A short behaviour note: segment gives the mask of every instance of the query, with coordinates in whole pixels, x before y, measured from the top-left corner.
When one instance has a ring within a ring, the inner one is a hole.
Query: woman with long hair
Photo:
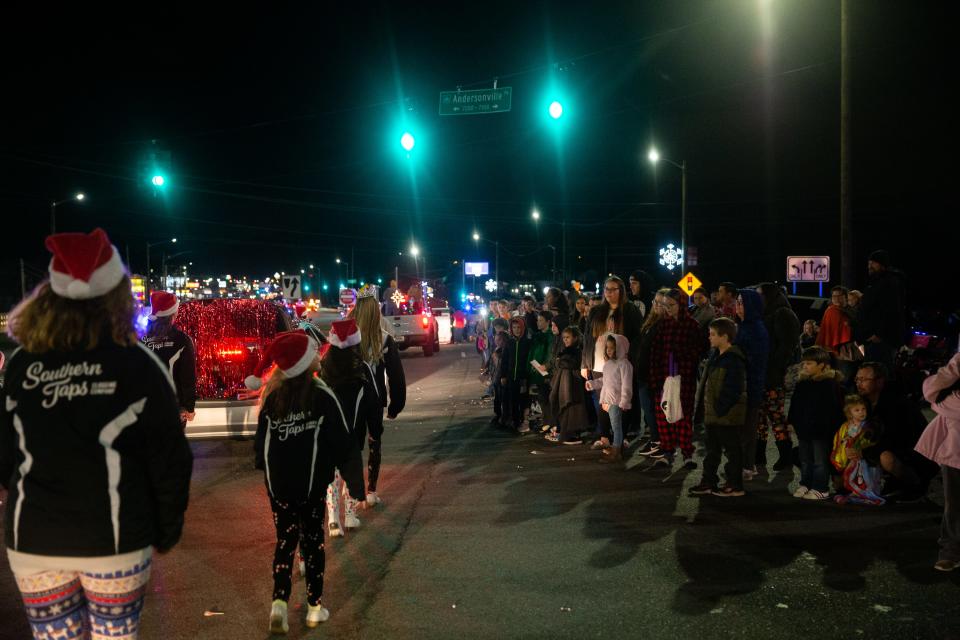
[[[626,287],[622,279],[616,276],[610,276],[604,282],[603,302],[590,310],[586,324],[586,331],[583,336],[583,345],[581,375],[585,380],[589,379],[598,380],[602,378],[602,371],[605,360],[604,356],[605,340],[599,339],[609,333],[623,335],[629,342],[628,360],[632,363],[636,361],[639,345],[639,335],[643,320],[638,308],[628,302]],[[599,391],[591,393],[592,403],[598,422],[599,439],[593,444],[595,448],[609,446],[611,431],[609,422],[599,410]]]
[[[180,540],[192,468],[192,455],[180,425],[177,399],[167,368],[138,341],[134,328],[134,299],[124,265],[102,228],[89,234],[67,233],[47,237],[46,246],[53,253],[49,276],[9,316],[9,334],[21,345],[8,362],[0,407],[0,482],[9,490],[5,518],[7,555],[35,638],[82,637],[89,631],[136,639],[154,550],[165,554]]]
[[[263,469],[277,536],[273,565],[274,584],[269,628],[272,633],[287,633],[288,627],[287,614],[292,585],[291,575],[295,549],[299,545],[305,561],[302,572],[306,580],[307,626],[314,627],[329,618],[330,612],[321,604],[325,566],[323,512],[325,504],[325,490],[338,470],[346,477],[353,496],[360,500],[363,496],[362,464],[356,442],[345,421],[343,408],[333,390],[315,376],[320,364],[317,342],[303,331],[290,331],[278,335],[270,344],[254,375],[247,378],[247,387],[258,388],[262,374],[275,366],[262,392],[254,450],[257,468]]]
[[[704,349],[704,338],[698,324],[688,313],[686,296],[678,289],[662,289],[657,292],[663,317],[658,321],[658,334],[651,347],[650,375],[649,385],[654,392],[658,434],[660,441],[660,451],[652,456],[661,464],[672,465],[675,448],[680,448],[687,468],[695,468],[692,456],[694,451],[692,423],[699,357]],[[682,418],[673,424],[667,420],[662,405],[665,381],[669,376],[680,374],[680,391]]]
[[[634,395],[636,402],[634,409],[634,424],[640,427],[645,425],[647,433],[647,443],[637,452],[643,456],[650,456],[658,453],[660,446],[654,403],[654,396],[650,386],[650,364],[653,345],[657,338],[658,325],[663,316],[663,301],[662,296],[656,294],[641,329],[636,364],[634,368]]]
[[[383,408],[370,369],[361,356],[362,334],[354,317],[332,323],[328,338],[330,345],[321,363],[320,377],[334,393],[342,411],[343,419],[354,439],[357,446],[357,456],[362,467],[362,451],[369,434],[382,431]],[[337,474],[327,488],[328,533],[333,537],[343,536],[343,531],[358,528],[361,523],[358,516],[358,495],[361,502],[366,495],[363,485],[363,475],[361,470],[358,488],[351,484],[351,478]],[[344,515],[342,526],[340,520],[340,502],[343,493]],[[347,482],[345,490],[342,479]]]
[[[361,358],[369,369],[382,407],[386,409],[388,419],[395,419],[405,406],[406,390],[405,376],[395,338],[384,328],[380,307],[373,288],[366,292],[362,290],[355,306],[348,316],[355,319],[361,336],[360,343]],[[373,423],[368,434],[369,447],[366,503],[371,507],[382,502],[376,493],[381,463],[381,452],[383,425],[381,408],[381,419]]]

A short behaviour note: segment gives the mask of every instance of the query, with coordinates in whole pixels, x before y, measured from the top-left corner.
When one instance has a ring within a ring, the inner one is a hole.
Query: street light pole
[[[50,219],[51,235],[56,234],[56,207],[60,205],[73,200],[82,201],[85,199],[85,193],[79,192],[72,197],[57,201],[52,201],[50,207]]]
[[[551,244],[546,245],[552,250],[552,260],[551,279],[554,285],[556,282],[556,247]]]
[[[681,210],[681,252],[684,268],[686,269],[687,262],[686,243],[685,245],[686,233],[686,204],[687,182],[686,162],[683,160],[680,166],[682,174],[682,187]]]

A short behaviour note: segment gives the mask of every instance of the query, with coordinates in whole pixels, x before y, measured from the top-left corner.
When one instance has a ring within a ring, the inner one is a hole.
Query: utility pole
[[[20,262],[20,266],[21,288],[22,298],[26,298],[26,285],[25,262],[21,257]]]
[[[840,198],[841,284],[850,288],[854,287],[853,236],[850,190],[850,166],[851,162],[850,143],[850,76],[848,52],[849,42],[849,0],[841,0],[841,58],[840,153],[841,157]]]
[[[566,219],[565,221],[566,212],[564,211],[563,215],[564,217],[562,221],[562,230],[561,271],[561,290],[565,290],[567,283],[566,256]]]

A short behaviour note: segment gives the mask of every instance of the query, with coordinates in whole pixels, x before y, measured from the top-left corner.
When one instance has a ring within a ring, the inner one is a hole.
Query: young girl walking
[[[254,376],[247,377],[247,386],[254,389],[261,385],[260,376],[275,364],[276,368],[263,389],[255,443],[256,466],[263,470],[277,535],[273,566],[274,589],[269,624],[270,633],[286,633],[288,629],[287,613],[292,584],[291,577],[294,553],[299,543],[304,558],[307,598],[306,626],[313,627],[329,618],[329,610],[321,605],[325,564],[323,517],[325,487],[332,481],[336,468],[349,479],[348,484],[355,499],[363,499],[362,463],[355,439],[349,429],[334,392],[314,375],[321,365],[317,342],[302,331],[280,333],[270,345]]]

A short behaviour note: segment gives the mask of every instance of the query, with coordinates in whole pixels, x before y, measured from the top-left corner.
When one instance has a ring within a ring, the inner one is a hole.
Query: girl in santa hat
[[[180,540],[191,475],[192,455],[180,425],[177,397],[167,368],[138,341],[134,328],[134,307],[130,280],[117,252],[102,229],[87,234],[68,233],[49,236],[45,245],[53,253],[48,278],[10,314],[9,332],[21,345],[9,361],[0,401],[0,481],[9,491],[5,520],[7,553],[35,638],[70,637],[136,638],[154,547],[160,554],[168,551]]]
[[[405,406],[406,392],[405,376],[396,342],[393,337],[384,327],[375,287],[360,290],[356,304],[349,315],[356,320],[361,335],[360,353],[373,378],[381,406],[380,419],[371,422],[368,434],[367,506],[372,507],[381,502],[376,492],[381,462],[381,446],[383,430],[382,410],[386,407],[388,419],[395,419]]]
[[[369,368],[364,362],[360,352],[362,335],[354,318],[349,318],[343,321],[333,322],[327,338],[330,345],[322,361],[320,377],[334,392],[342,409],[344,421],[352,433],[359,450],[363,449],[368,433],[376,433],[378,428],[382,430],[382,405]],[[342,526],[340,520],[340,496],[345,493],[340,476],[335,476],[327,489],[328,526],[331,537],[341,537],[344,529],[354,529],[359,527],[357,495],[349,477],[343,476],[349,490],[349,495],[344,495],[344,516]],[[361,472],[359,499],[364,497]]]
[[[325,488],[332,480],[337,469],[345,477],[352,497],[357,500],[364,498],[362,460],[342,405],[333,389],[315,376],[320,367],[319,344],[312,338],[299,330],[279,334],[269,346],[254,375],[246,378],[247,387],[260,388],[260,377],[272,367],[277,366],[262,391],[255,445],[256,467],[263,469],[277,536],[273,566],[274,586],[269,628],[272,633],[286,633],[288,629],[287,611],[292,585],[291,575],[295,549],[299,544],[305,560],[304,575],[306,579],[307,604],[306,625],[313,628],[330,617],[329,611],[321,605],[325,564],[323,518]]]
[[[142,340],[147,348],[154,352],[167,366],[174,383],[179,402],[181,426],[185,427],[187,421],[193,420],[195,416],[196,388],[196,359],[194,345],[192,339],[174,325],[179,307],[179,302],[174,294],[164,291],[153,291],[151,295],[151,313],[149,317],[150,323]]]

